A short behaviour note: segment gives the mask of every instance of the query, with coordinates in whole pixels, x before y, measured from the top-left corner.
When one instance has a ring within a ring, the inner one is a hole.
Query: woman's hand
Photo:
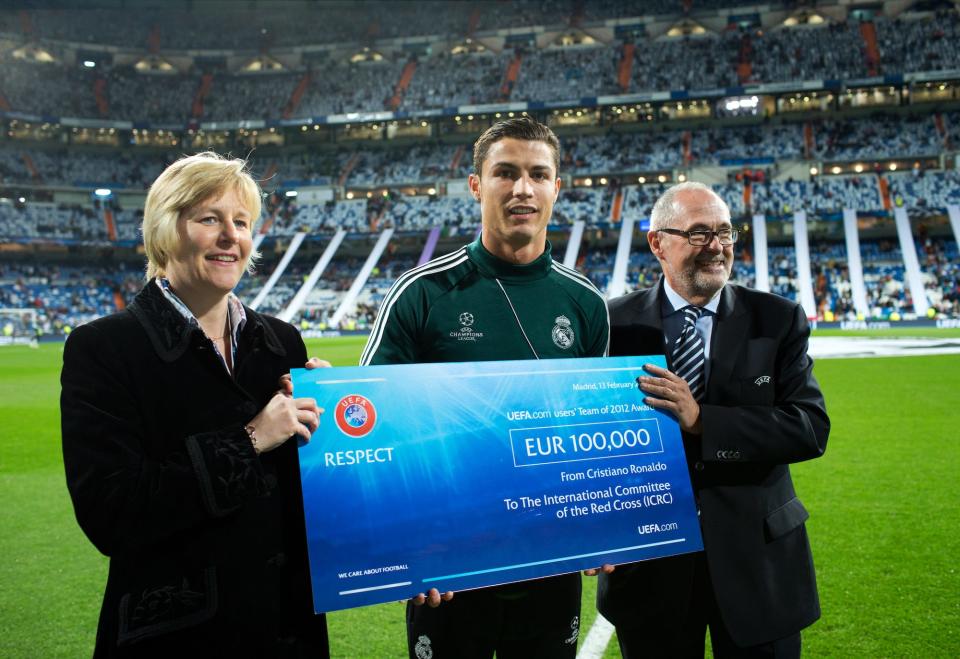
[[[255,445],[257,450],[262,453],[268,452],[276,448],[296,434],[308,441],[318,426],[323,409],[319,408],[313,398],[293,398],[281,391],[276,393],[258,415],[251,420],[248,425],[253,427],[256,440]]]
[[[292,396],[293,390],[291,374],[287,373],[281,376],[279,383],[280,392],[288,396]],[[330,363],[313,356],[306,362],[305,367],[308,370],[319,368],[326,368],[331,367]]]

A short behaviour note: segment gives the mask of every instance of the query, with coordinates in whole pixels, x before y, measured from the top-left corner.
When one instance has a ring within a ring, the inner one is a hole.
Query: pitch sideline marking
[[[577,654],[575,659],[599,659],[603,656],[611,638],[614,632],[614,626],[600,614],[598,613],[596,618]]]

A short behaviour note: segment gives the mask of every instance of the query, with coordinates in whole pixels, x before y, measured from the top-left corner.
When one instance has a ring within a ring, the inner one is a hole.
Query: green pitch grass
[[[960,657],[960,515],[960,444],[956,435],[960,422],[960,355],[949,356],[817,361],[816,372],[825,392],[833,428],[825,457],[793,467],[797,489],[812,515],[808,525],[818,570],[824,618],[803,634],[806,657]],[[62,345],[46,344],[39,348],[0,347],[0,583],[0,658],[77,657],[90,656],[106,570],[106,559],[97,553],[76,525],[64,483],[59,441],[58,384]],[[333,654],[338,657],[405,657],[402,603],[332,613],[329,622]],[[355,365],[364,341],[363,337],[309,341],[309,352],[339,365]],[[594,620],[594,579],[584,578],[583,637]],[[619,657],[614,639],[605,656]]]
[[[813,336],[838,337],[865,337],[886,339],[891,338],[902,338],[951,339],[960,338],[960,328],[935,328],[913,327],[892,327],[888,329],[874,330],[851,330],[829,329],[818,329],[813,332]]]

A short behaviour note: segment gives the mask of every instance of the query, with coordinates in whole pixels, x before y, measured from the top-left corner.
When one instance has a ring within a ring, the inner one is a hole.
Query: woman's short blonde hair
[[[146,199],[142,229],[145,250],[148,261],[146,275],[148,279],[164,276],[169,257],[180,239],[177,228],[178,220],[182,212],[211,197],[220,195],[232,188],[236,190],[241,202],[250,215],[252,232],[261,213],[261,189],[248,171],[246,161],[226,158],[214,152],[204,152],[195,155],[181,158],[165,169],[151,186]],[[246,266],[248,272],[252,272],[258,253],[252,250]]]

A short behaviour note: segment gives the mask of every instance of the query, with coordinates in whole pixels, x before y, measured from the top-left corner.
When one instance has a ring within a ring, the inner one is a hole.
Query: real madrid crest
[[[555,319],[555,325],[552,330],[552,338],[555,345],[560,348],[565,350],[570,348],[573,344],[575,335],[571,325],[571,320],[562,315]]]
[[[417,659],[432,659],[433,655],[433,651],[431,645],[431,641],[427,635],[420,635],[414,649]]]

